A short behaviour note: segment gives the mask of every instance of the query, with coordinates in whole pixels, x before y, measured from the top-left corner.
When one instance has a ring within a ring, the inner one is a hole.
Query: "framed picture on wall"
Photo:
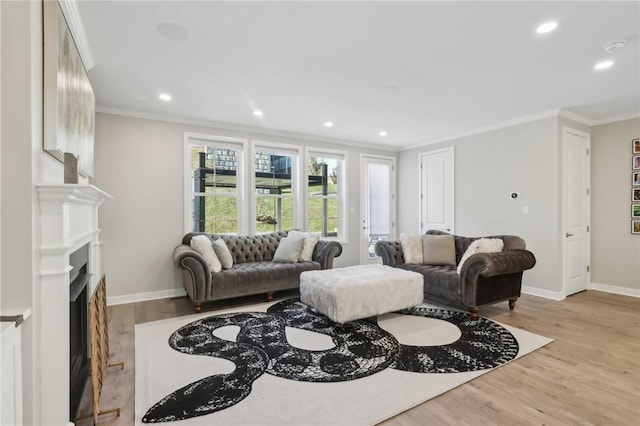
[[[640,220],[632,220],[631,223],[631,233],[634,234],[640,234]]]
[[[633,162],[632,167],[633,165],[633,170],[640,170],[640,155],[635,156],[634,154],[633,158]]]
[[[632,218],[640,218],[640,204],[632,204],[631,207],[631,214]]]
[[[632,201],[635,202],[640,202],[640,188],[633,188],[632,191]]]
[[[640,186],[640,172],[632,172],[632,186]]]
[[[62,162],[66,153],[74,154],[78,159],[78,168],[81,175],[88,177],[93,177],[94,152],[95,98],[88,75],[58,1],[43,1],[44,59],[44,150]]]
[[[632,142],[632,150],[633,154],[640,154],[640,138],[638,139],[634,139]]]

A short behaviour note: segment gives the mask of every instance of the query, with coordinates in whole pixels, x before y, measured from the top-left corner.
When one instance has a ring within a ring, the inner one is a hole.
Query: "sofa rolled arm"
[[[319,240],[314,249],[312,260],[321,264],[321,269],[332,269],[333,265],[333,261],[335,257],[339,257],[342,252],[342,246],[339,242],[331,240]]]
[[[463,265],[461,272],[461,276],[474,277],[478,275],[485,277],[489,277],[517,273],[533,268],[536,263],[536,259],[532,252],[522,249],[516,250],[509,250],[493,253],[477,253],[469,257]]]
[[[201,302],[206,300],[207,290],[211,285],[211,273],[207,263],[203,257],[189,246],[183,244],[176,247],[173,253],[173,260],[177,267],[183,269],[183,286],[194,302]]]
[[[405,263],[401,243],[398,241],[377,241],[375,245],[375,253],[382,258],[383,265],[387,265],[393,267]]]

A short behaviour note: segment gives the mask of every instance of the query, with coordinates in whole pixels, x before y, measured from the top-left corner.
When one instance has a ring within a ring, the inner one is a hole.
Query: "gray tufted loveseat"
[[[197,233],[189,233],[184,236],[181,244],[174,249],[173,256],[174,263],[182,270],[183,284],[188,296],[194,304],[196,312],[200,312],[203,302],[257,294],[266,293],[268,301],[272,299],[274,291],[298,288],[300,274],[306,270],[332,269],[333,259],[343,253],[340,242],[319,240],[314,250],[311,262],[283,263],[271,262],[281,239],[287,236],[287,230],[253,236],[244,236]],[[225,242],[231,253],[233,264],[231,269],[224,269],[220,272],[211,272],[204,258],[190,247],[191,238],[196,235],[206,235],[213,240],[220,238]]]
[[[518,236],[502,235],[485,238],[501,238],[504,243],[503,251],[496,253],[477,253],[471,256],[464,262],[460,275],[456,271],[457,266],[418,264],[405,263],[402,247],[400,241],[378,241],[374,250],[382,258],[383,264],[421,273],[424,277],[424,298],[441,302],[462,305],[468,308],[472,319],[478,319],[478,306],[509,300],[509,309],[514,309],[516,301],[521,292],[523,271],[532,268],[536,262],[534,255],[526,249],[525,241]],[[471,243],[478,238],[471,238],[454,235],[456,263],[459,263],[463,255]],[[447,235],[445,231],[429,230],[426,234]]]

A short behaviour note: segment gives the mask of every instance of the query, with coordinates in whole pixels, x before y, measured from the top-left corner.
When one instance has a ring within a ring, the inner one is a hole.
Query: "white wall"
[[[591,161],[592,179],[592,280],[594,287],[636,296],[640,298],[640,235],[630,234],[631,177],[632,139],[640,138],[640,118],[633,119],[592,127],[592,157]]]
[[[0,3],[0,313],[2,310],[2,291],[3,287],[2,274],[2,249],[3,241],[1,237],[2,233],[2,203],[3,199],[2,194],[2,141],[4,140],[2,130],[2,121],[3,117],[2,110],[2,93],[3,79],[2,81],[3,57],[2,41],[4,38],[2,20],[2,3]]]
[[[32,308],[33,282],[31,274],[33,264],[32,253],[33,248],[32,213],[32,143],[31,139],[32,117],[31,93],[34,88],[31,81],[32,58],[30,54],[32,37],[37,36],[37,30],[31,28],[31,9],[29,3],[2,2],[2,35],[2,77],[2,116],[1,143],[2,147],[1,186],[2,211],[0,240],[3,248],[1,252],[2,260],[0,298],[0,309],[7,314],[18,314]],[[33,317],[23,324],[23,369],[24,373],[23,394],[24,422],[33,421],[34,397],[33,374]]]
[[[418,187],[419,173],[418,158],[420,153],[449,146],[455,146],[455,234],[467,236],[479,236],[501,234],[511,234],[520,236],[525,239],[527,246],[536,256],[537,265],[525,273],[522,285],[535,288],[550,296],[562,292],[560,230],[560,156],[558,132],[558,118],[552,117],[401,152],[399,156],[400,184],[399,196],[400,214],[399,232],[418,233]],[[514,200],[509,197],[511,191],[520,192],[520,197]],[[529,206],[529,214],[522,213],[525,206]]]
[[[42,30],[42,2],[0,2],[1,16],[1,121],[1,197],[2,210],[0,239],[1,249],[1,297],[0,308],[4,312],[24,312],[30,310],[31,316],[22,324],[23,362],[23,396],[25,424],[44,424],[44,420],[39,418],[37,409],[40,397],[38,383],[39,377],[56,366],[37,364],[35,355],[42,351],[36,344],[36,324],[40,321],[39,292],[39,206],[35,185],[40,182],[61,183],[63,179],[63,166],[42,150],[42,69],[43,65]]]
[[[343,246],[343,254],[335,260],[335,266],[345,266],[359,263],[359,155],[364,152],[380,155],[396,155],[392,152],[348,146],[337,140],[333,144],[314,142],[287,137],[266,136],[248,132],[240,132],[100,113],[96,116],[95,176],[92,183],[116,198],[104,203],[100,210],[103,268],[107,276],[108,290],[111,304],[151,297],[167,296],[182,293],[181,275],[172,262],[172,251],[180,242],[184,234],[183,205],[183,168],[184,132],[259,139],[276,142],[343,150],[348,153],[347,175],[348,183],[348,215],[348,243]]]
[[[31,135],[32,124],[31,107],[31,58],[29,54],[31,49],[30,18],[30,5],[16,2],[3,2],[2,25],[2,165],[1,173],[3,214],[1,237],[4,249],[2,253],[2,310],[6,311],[16,306],[29,307],[31,303],[31,289],[29,273],[32,265],[32,231],[31,220],[32,205],[31,194],[32,190]]]

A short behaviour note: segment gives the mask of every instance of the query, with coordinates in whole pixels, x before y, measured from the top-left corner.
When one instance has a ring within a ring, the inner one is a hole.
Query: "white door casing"
[[[454,233],[454,146],[453,147],[421,153],[419,157],[420,176],[419,183],[419,194],[420,198],[419,209],[419,224],[420,234],[430,229],[442,230],[448,232]]]
[[[360,264],[378,263],[382,261],[377,257],[372,257],[370,248],[372,244],[371,238],[395,239],[395,219],[396,215],[395,196],[395,157],[360,155],[360,203],[361,207],[360,224]]]
[[[563,242],[563,287],[565,296],[573,294],[587,289],[590,282],[590,235],[589,231],[590,221],[590,135],[564,127],[562,141],[562,214],[563,225],[561,238]]]

